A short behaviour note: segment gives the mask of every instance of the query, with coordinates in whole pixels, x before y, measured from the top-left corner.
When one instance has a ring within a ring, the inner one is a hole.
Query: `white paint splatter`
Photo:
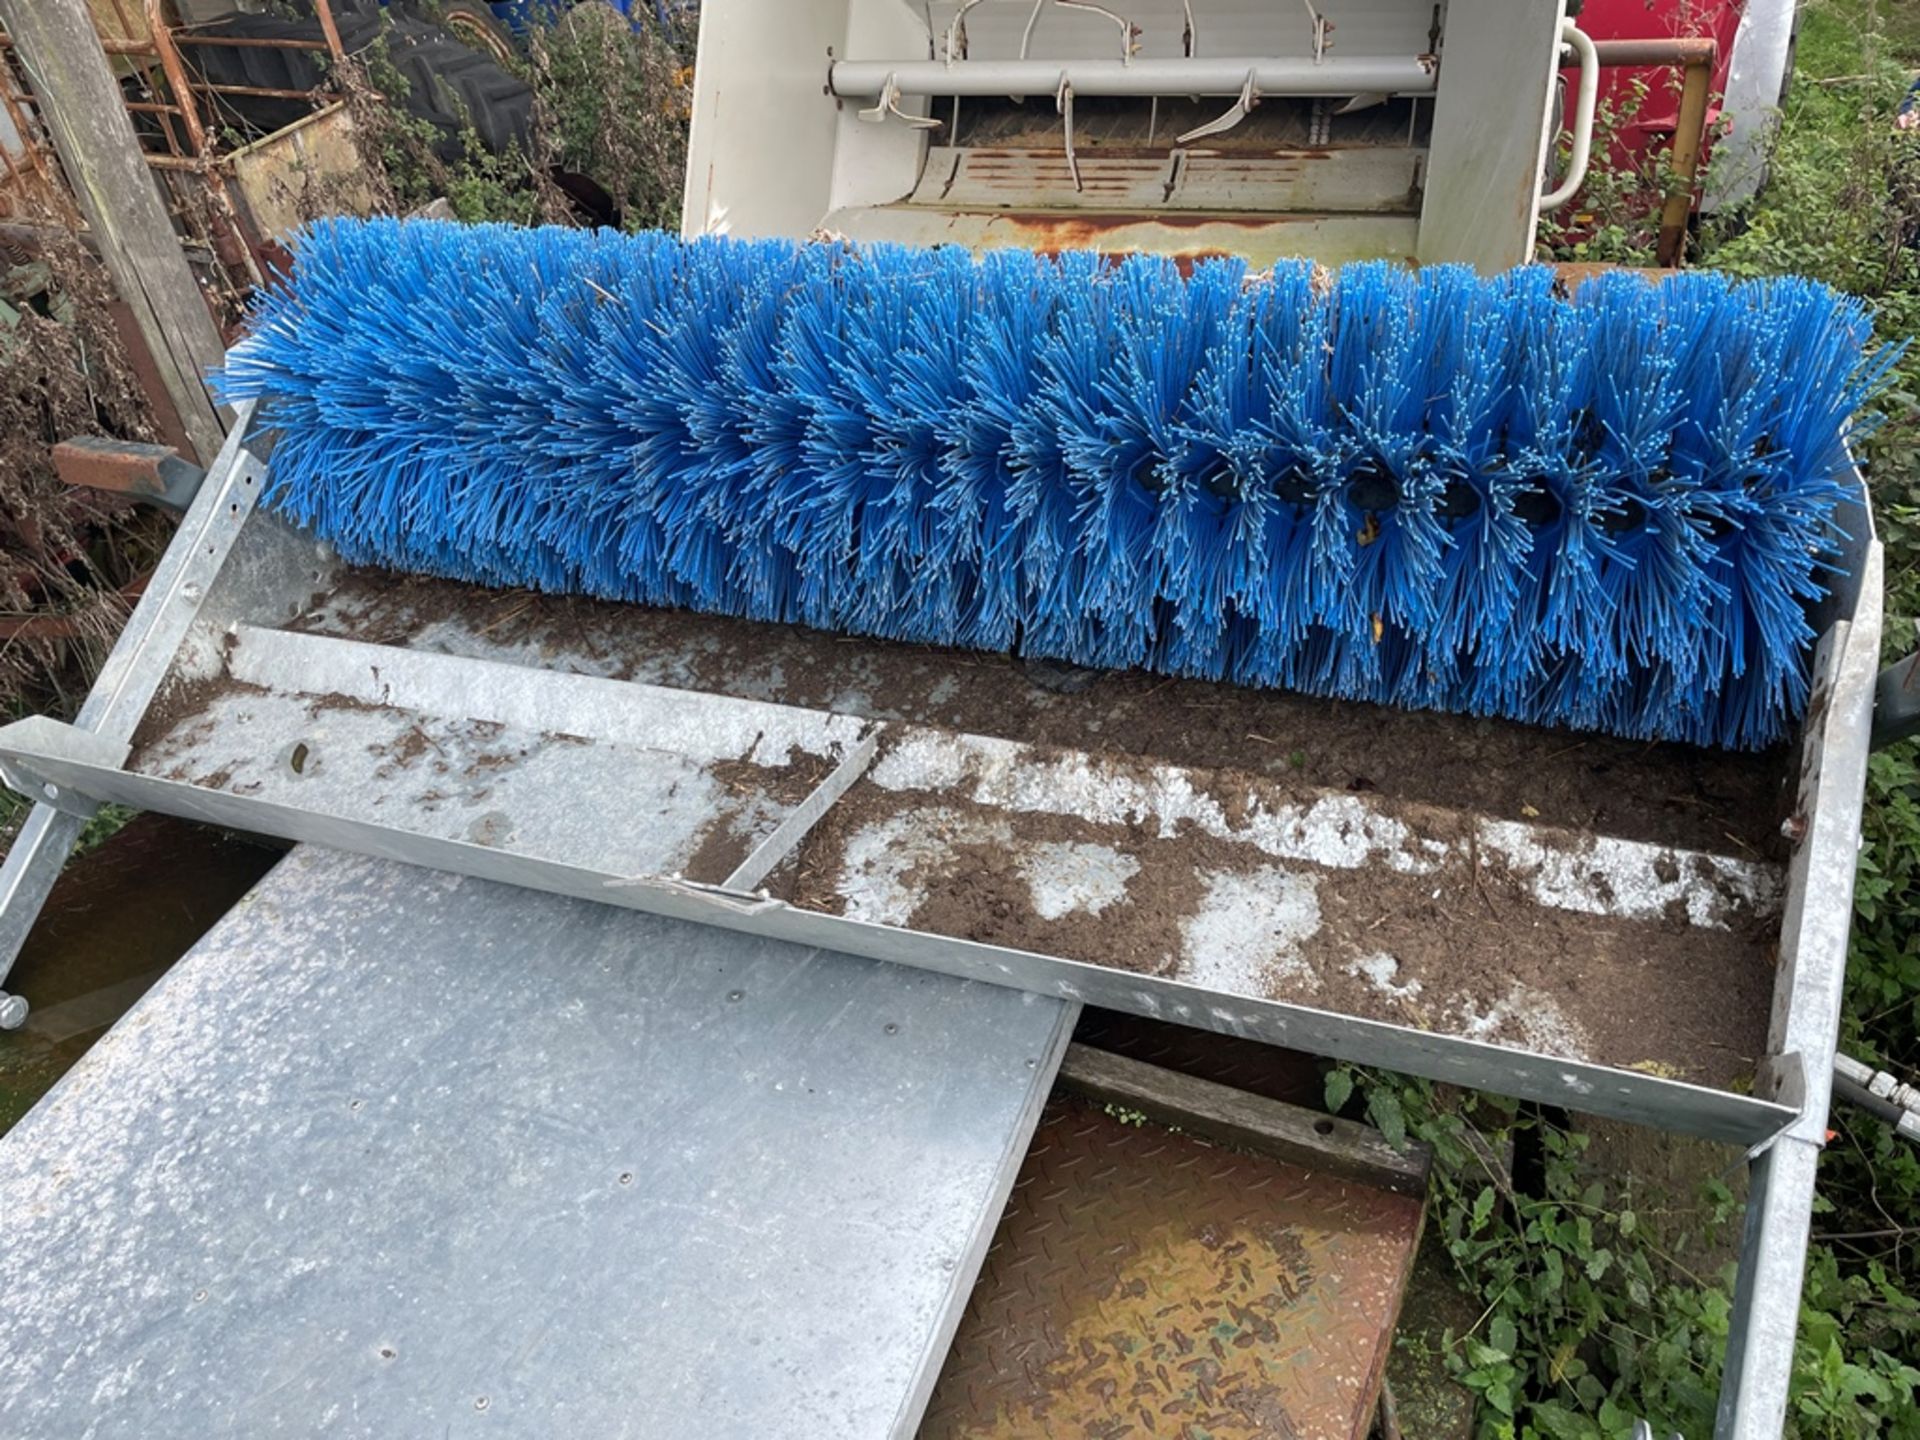
[[[1096,916],[1125,896],[1127,882],[1139,871],[1139,860],[1101,844],[1048,842],[1035,845],[1020,857],[1021,870],[1030,885],[1035,912],[1042,919],[1057,920],[1077,911]]]
[[[1319,984],[1300,952],[1322,927],[1317,877],[1266,866],[1249,873],[1213,872],[1206,877],[1207,890],[1198,910],[1181,923],[1182,955],[1176,978],[1214,991],[1263,997],[1275,978]]]
[[[1244,815],[1231,821],[1219,798],[1195,785],[1192,772],[1170,765],[1114,766],[1081,752],[1041,750],[1015,742],[922,729],[904,731],[868,774],[873,783],[892,791],[953,791],[984,805],[1011,811],[1073,816],[1094,824],[1147,826],[1165,840],[1190,827],[1216,837],[1250,844],[1274,858],[1306,861],[1335,869],[1356,869],[1378,858],[1397,871],[1431,873],[1448,853],[1444,843],[1417,837],[1405,823],[1376,809],[1357,796],[1327,794],[1308,805],[1274,804],[1250,793]]]
[[[904,927],[925,898],[929,878],[950,858],[954,846],[983,843],[1009,848],[1013,842],[1012,827],[1004,820],[966,816],[947,808],[894,815],[855,830],[845,846],[841,877],[837,886],[847,918]]]
[[[1583,844],[1564,846],[1545,843],[1538,828],[1519,822],[1482,820],[1477,828],[1480,848],[1504,860],[1513,873],[1527,883],[1537,903],[1571,911],[1643,920],[1663,918],[1674,901],[1682,902],[1691,925],[1726,930],[1737,908],[1743,907],[1757,914],[1772,914],[1782,898],[1777,871],[1745,861],[1607,837],[1593,837]]]
[[[1243,786],[1233,812],[1190,771],[1166,764],[1116,765],[1080,752],[1050,750],[1004,740],[924,729],[905,729],[868,774],[874,784],[891,791],[951,792],[1000,811],[1073,816],[1096,825],[1137,826],[1165,840],[1192,831],[1254,847],[1272,858],[1349,871],[1376,864],[1404,874],[1431,875],[1445,866],[1499,860],[1528,887],[1536,903],[1564,910],[1642,920],[1664,919],[1677,899],[1692,925],[1726,930],[1744,910],[1758,919],[1778,913],[1781,879],[1774,867],[1732,858],[1509,821],[1477,820],[1474,848],[1418,835],[1407,823],[1361,795],[1326,793],[1308,803],[1281,802],[1244,779],[1212,781]]]
[[[1590,1042],[1583,1027],[1566,1015],[1551,996],[1513,980],[1505,996],[1482,1012],[1464,1004],[1455,1012],[1463,1038],[1510,1045],[1517,1042],[1525,1048],[1575,1060],[1588,1060]]]
[[[1350,962],[1345,968],[1348,974],[1364,979],[1378,992],[1396,999],[1413,999],[1421,993],[1422,985],[1418,979],[1408,979],[1404,984],[1398,981],[1399,963],[1396,957],[1383,952],[1375,952]]]

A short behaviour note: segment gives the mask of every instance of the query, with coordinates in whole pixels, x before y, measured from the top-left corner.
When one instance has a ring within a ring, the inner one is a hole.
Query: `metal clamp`
[[[1597,105],[1599,74],[1599,55],[1594,43],[1573,21],[1567,20],[1562,25],[1562,40],[1578,57],[1580,68],[1573,133],[1573,146],[1568,172],[1560,186],[1539,198],[1540,213],[1548,213],[1566,204],[1579,190],[1585,179],[1590,160]]]
[[[864,122],[883,125],[890,116],[899,119],[911,128],[923,130],[937,128],[943,123],[936,118],[911,115],[900,109],[901,92],[896,74],[889,73],[880,90],[875,105],[858,111],[857,118]]]
[[[1076,192],[1084,190],[1078,166],[1074,143],[1073,90],[1067,77],[1063,74],[1055,91],[1056,109],[1063,117],[1065,157]]]
[[[946,34],[945,43],[945,62],[950,65],[964,56],[966,46],[964,24],[965,17],[969,11],[977,6],[983,0],[964,0],[958,7]]]
[[[1316,65],[1324,62],[1325,54],[1330,45],[1329,37],[1334,26],[1316,7],[1312,0],[1303,0],[1312,25],[1312,48],[1313,60]]]

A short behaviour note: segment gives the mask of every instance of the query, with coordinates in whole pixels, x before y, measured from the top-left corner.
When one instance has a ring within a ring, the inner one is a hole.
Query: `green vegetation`
[[[1627,1437],[1637,1416],[1693,1439],[1711,1434],[1732,1293],[1739,1199],[1718,1179],[1674,1222],[1671,1197],[1651,1195],[1629,1173],[1589,1161],[1590,1135],[1535,1110],[1398,1077],[1338,1068],[1328,1079],[1328,1102],[1362,1108],[1389,1135],[1410,1134],[1435,1148],[1432,1221],[1480,1317],[1466,1334],[1446,1336],[1446,1366],[1480,1400],[1478,1430],[1486,1440]],[[1694,260],[1744,276],[1805,273],[1872,302],[1882,339],[1905,342],[1920,327],[1920,134],[1895,133],[1891,117],[1920,58],[1920,7],[1881,0],[1811,0],[1804,8],[1796,72],[1765,192],[1747,212],[1706,226]],[[1798,1440],[1920,1438],[1920,1304],[1913,1294],[1920,1233],[1920,1153],[1861,1111],[1837,1107],[1823,1167],[1795,1367],[1789,1433]],[[1872,760],[1843,1041],[1848,1051],[1905,1075],[1920,1073],[1920,768],[1911,742]],[[1913,352],[1879,402],[1882,425],[1861,447],[1888,556],[1888,656],[1913,647],[1920,583],[1920,351]],[[1561,259],[1649,261],[1654,226],[1644,217],[1660,177],[1601,172],[1578,208],[1588,221],[1545,236]],[[1516,1183],[1504,1155],[1526,1157],[1528,1182]]]
[[[529,33],[525,54],[504,62],[532,86],[535,97],[530,153],[489,151],[470,124],[461,132],[456,153],[448,157],[442,130],[397,104],[414,83],[393,64],[384,36],[337,78],[353,107],[358,137],[379,208],[404,214],[443,196],[458,219],[522,224],[579,223],[584,217],[554,178],[562,173],[585,177],[605,190],[624,229],[678,228],[694,36],[691,21],[632,26],[609,6],[587,2]],[[315,194],[315,214],[339,208],[340,196]],[[455,95],[441,96],[456,113],[466,113]]]

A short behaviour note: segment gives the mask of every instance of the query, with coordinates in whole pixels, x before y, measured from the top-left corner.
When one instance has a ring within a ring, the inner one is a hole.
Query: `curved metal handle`
[[[1573,133],[1573,149],[1568,173],[1559,187],[1540,198],[1539,209],[1543,214],[1558,209],[1570,200],[1583,184],[1589,166],[1597,102],[1599,75],[1599,56],[1593,41],[1570,19],[1562,25],[1562,40],[1575,51],[1580,69]]]

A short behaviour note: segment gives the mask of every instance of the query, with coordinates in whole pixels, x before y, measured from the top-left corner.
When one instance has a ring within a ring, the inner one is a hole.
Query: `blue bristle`
[[[226,400],[258,398],[278,440],[263,499],[358,563],[937,643],[1732,747],[1775,743],[1806,707],[1812,610],[1832,577],[1853,495],[1853,417],[1885,378],[1891,355],[1862,359],[1871,328],[1863,307],[1811,282],[1600,276],[1568,298],[1544,269],[1484,279],[1463,268],[1354,264],[1329,279],[1300,262],[1254,276],[1238,263],[934,250],[328,219],[300,235],[291,287],[268,291],[216,384]]]

